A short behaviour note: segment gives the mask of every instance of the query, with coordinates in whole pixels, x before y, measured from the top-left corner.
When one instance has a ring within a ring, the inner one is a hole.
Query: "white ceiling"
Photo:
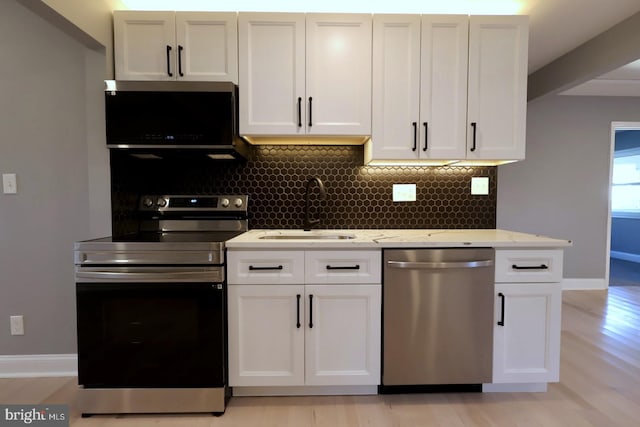
[[[233,0],[118,0],[124,8],[145,10],[201,10],[334,12],[395,13],[459,13],[482,14],[525,14],[530,16],[529,74],[535,71],[634,14],[640,11],[640,0],[439,0],[299,0],[295,1],[287,0]],[[640,64],[636,63],[604,76],[595,85],[623,88],[622,81],[629,81],[640,87]],[[617,89],[623,93],[626,89]]]

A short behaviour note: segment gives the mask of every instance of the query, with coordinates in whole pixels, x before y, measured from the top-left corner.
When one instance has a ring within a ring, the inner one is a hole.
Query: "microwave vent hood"
[[[135,157],[149,159],[183,157],[207,157],[211,159],[243,159],[247,157],[250,147],[238,134],[238,87],[232,82],[137,81],[105,81],[105,110],[107,147],[113,150],[125,151]]]

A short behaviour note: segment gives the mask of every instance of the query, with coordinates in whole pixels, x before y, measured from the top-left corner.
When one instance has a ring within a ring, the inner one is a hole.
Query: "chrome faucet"
[[[321,221],[318,219],[310,219],[310,203],[309,199],[310,187],[315,182],[319,190],[321,200],[324,200],[326,197],[326,190],[321,180],[317,177],[312,177],[308,179],[306,184],[305,195],[305,208],[304,231],[310,231],[312,226],[317,224]]]

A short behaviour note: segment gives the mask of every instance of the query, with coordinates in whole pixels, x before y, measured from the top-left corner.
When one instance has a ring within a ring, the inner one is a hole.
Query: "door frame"
[[[608,206],[607,229],[607,237],[605,259],[605,279],[606,287],[609,288],[610,274],[611,242],[612,217],[611,198],[611,192],[613,173],[613,167],[615,151],[616,130],[640,130],[640,122],[620,122],[614,121],[611,123],[610,142],[609,175],[608,182]]]

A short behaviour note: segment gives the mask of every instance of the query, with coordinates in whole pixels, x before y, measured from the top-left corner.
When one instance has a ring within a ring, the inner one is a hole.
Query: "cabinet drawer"
[[[496,282],[500,283],[507,282],[560,282],[562,279],[563,261],[563,250],[496,250],[495,267]]]
[[[377,250],[373,251],[346,251],[333,250],[329,251],[306,251],[305,283],[310,284],[321,284],[342,283],[346,284],[357,283],[380,283],[381,279],[381,251]]]
[[[305,257],[303,251],[229,251],[227,254],[227,275],[229,284],[304,284],[304,261]]]

